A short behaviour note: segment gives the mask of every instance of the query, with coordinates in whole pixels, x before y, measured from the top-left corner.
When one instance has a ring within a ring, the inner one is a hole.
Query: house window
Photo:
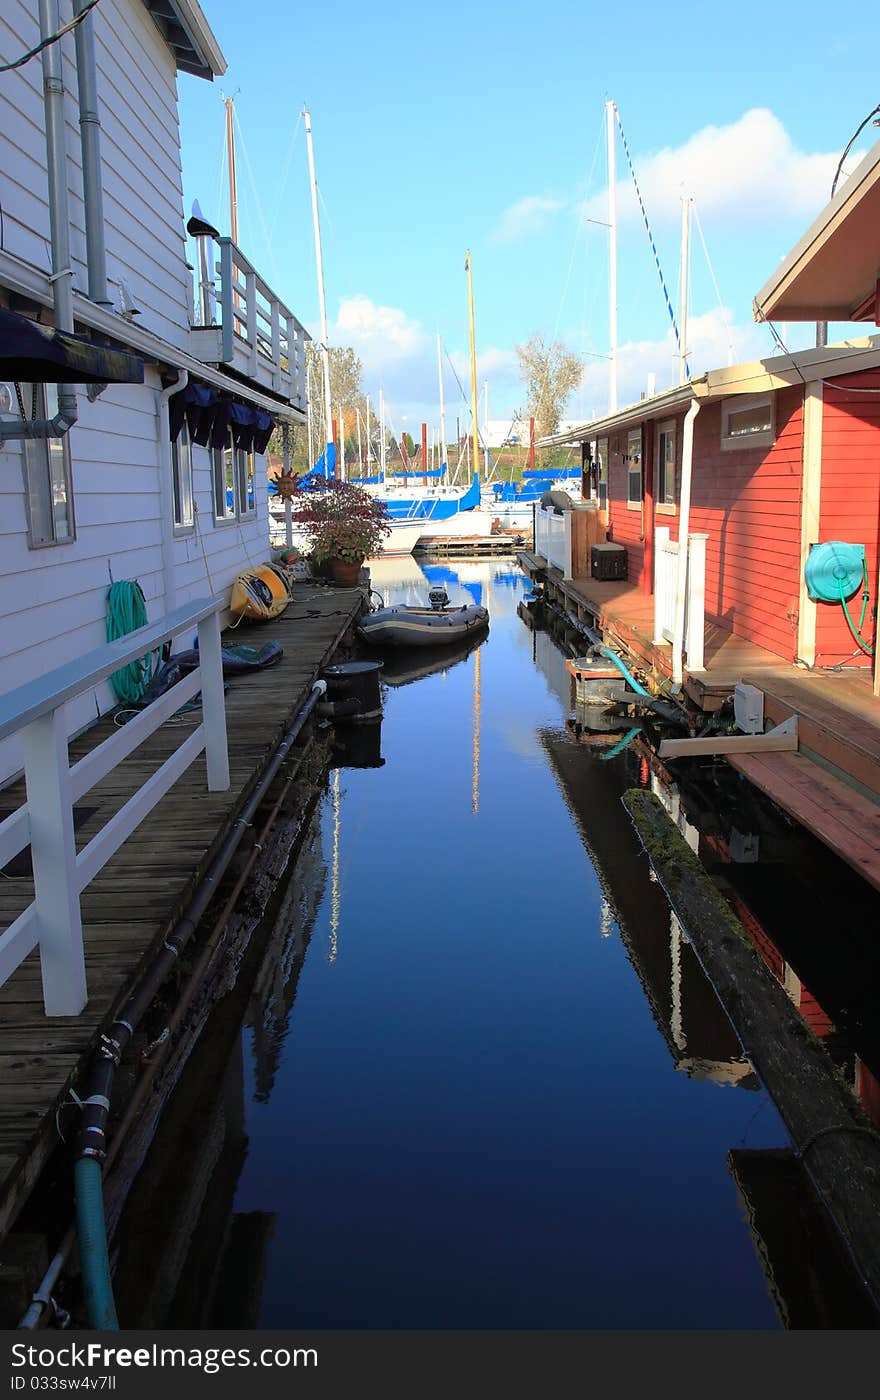
[[[256,486],[255,455],[253,451],[245,451],[237,448],[235,452],[237,475],[239,515],[243,517],[255,514],[256,510]]]
[[[721,448],[727,450],[733,450],[772,445],[775,439],[773,405],[773,395],[745,395],[722,401],[721,409]]]
[[[187,423],[185,419],[180,432],[171,445],[174,522],[175,529],[183,530],[192,528],[194,523],[192,447]]]
[[[256,465],[254,452],[234,447],[231,429],[224,447],[214,449],[212,454],[213,468],[215,521],[222,523],[256,515]]]
[[[627,496],[628,504],[640,506],[642,501],[642,440],[641,427],[629,432],[627,436],[626,456],[628,485],[628,492]]]
[[[671,420],[660,424],[657,432],[656,502],[658,506],[675,507],[675,459],[676,455],[675,422]]]
[[[606,511],[608,505],[608,439],[604,438],[597,441],[596,446],[597,472],[597,492],[599,508]]]
[[[75,538],[69,435],[60,438],[22,439],[23,471],[29,547],[36,548],[68,543]],[[54,418],[59,412],[59,385],[21,383],[17,385],[0,383],[0,418],[5,420]]]

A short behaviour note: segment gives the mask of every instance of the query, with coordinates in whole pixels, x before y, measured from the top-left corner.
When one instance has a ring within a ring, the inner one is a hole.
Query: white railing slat
[[[197,668],[173,686],[166,694],[154,702],[100,745],[71,767],[71,787],[73,800],[77,801],[125,759],[148,737],[201,689],[201,670]]]
[[[79,893],[86,887],[189,766],[205,747],[205,732],[203,724],[199,726],[124,805],[82,851],[76,858],[77,882]]]
[[[39,926],[35,904],[31,903],[0,936],[0,986],[4,983],[39,943]]]
[[[26,803],[20,807],[0,823],[0,868],[5,866],[30,844],[30,817]]]

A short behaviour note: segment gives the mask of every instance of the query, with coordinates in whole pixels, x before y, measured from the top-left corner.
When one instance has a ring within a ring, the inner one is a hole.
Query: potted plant
[[[294,495],[294,519],[307,536],[314,562],[319,566],[328,564],[334,581],[350,585],[356,583],[364,559],[378,552],[391,529],[386,507],[361,488],[333,478],[301,478]]]

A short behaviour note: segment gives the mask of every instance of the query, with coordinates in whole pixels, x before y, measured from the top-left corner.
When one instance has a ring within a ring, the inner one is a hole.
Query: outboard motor
[[[428,596],[430,607],[434,610],[441,610],[447,607],[450,601],[444,585],[440,585],[429,590]]]

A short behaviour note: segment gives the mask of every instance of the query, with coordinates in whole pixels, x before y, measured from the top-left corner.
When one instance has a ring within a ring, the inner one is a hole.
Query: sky
[[[235,96],[239,245],[258,271],[318,340],[320,328],[303,106],[311,111],[321,222],[330,344],[354,346],[364,365],[364,388],[375,404],[381,386],[397,431],[439,422],[436,335],[443,339],[447,425],[468,420],[469,368],[466,250],[472,255],[481,422],[487,381],[489,418],[511,418],[526,400],[514,348],[535,333],[560,340],[584,359],[584,381],[567,405],[566,418],[585,419],[608,408],[608,189],[603,106],[614,99],[646,207],[670,299],[678,317],[682,191],[693,197],[688,345],[692,373],[773,353],[770,331],[752,321],[751,300],[827,201],[842,148],[878,100],[874,48],[851,20],[835,28],[836,11],[813,1],[697,8],[680,4],[499,3],[450,0],[439,10],[398,3],[291,6],[281,0],[203,0],[203,9],[230,67],[213,85],[182,73],[179,81],[186,212],[195,198],[223,234],[229,232],[223,97]],[[616,144],[618,199],[619,403],[633,402],[654,378],[658,391],[678,381],[669,315],[619,135]],[[813,344],[812,326],[778,327],[791,350]],[[851,171],[880,133],[869,125],[845,165]],[[868,331],[833,324],[830,339]]]

